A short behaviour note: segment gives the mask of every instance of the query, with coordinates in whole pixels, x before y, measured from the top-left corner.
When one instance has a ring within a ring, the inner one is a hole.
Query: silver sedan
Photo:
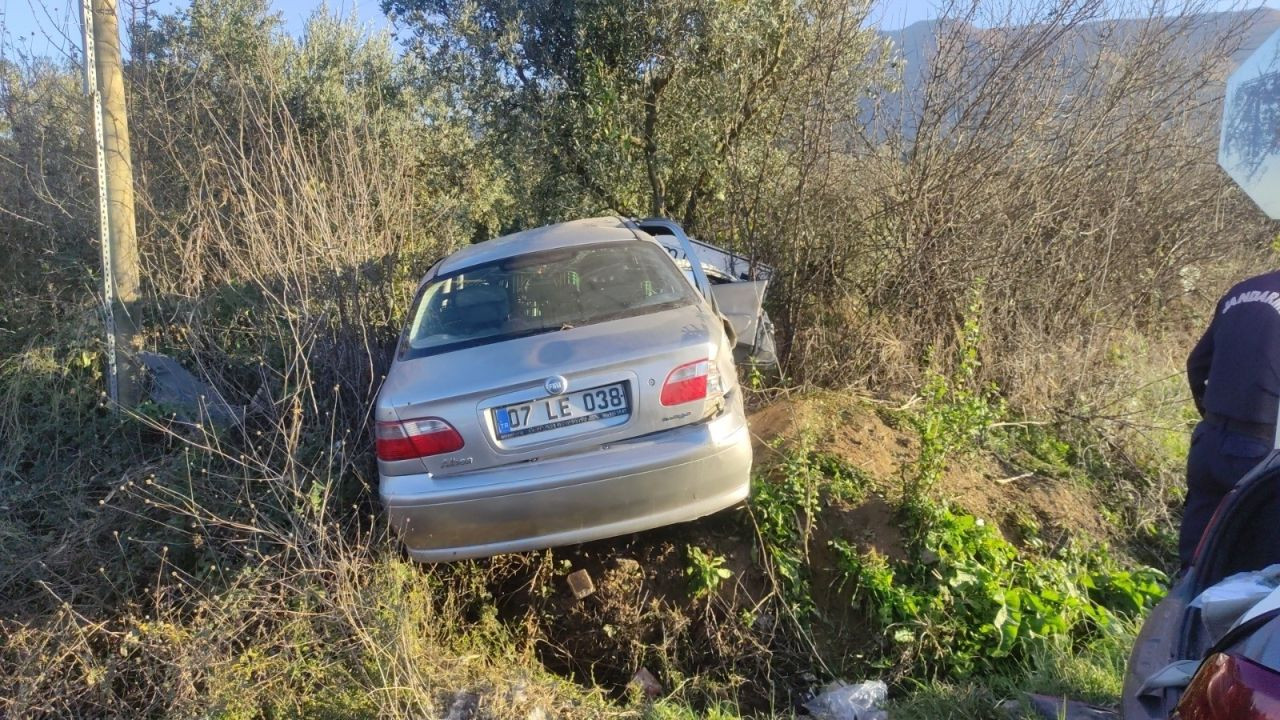
[[[602,217],[537,228],[469,247],[434,265],[423,281],[376,407],[376,437],[381,501],[413,558],[429,563],[584,542],[693,519],[741,502],[749,493],[751,447],[733,359],[732,327],[655,241],[629,221]]]

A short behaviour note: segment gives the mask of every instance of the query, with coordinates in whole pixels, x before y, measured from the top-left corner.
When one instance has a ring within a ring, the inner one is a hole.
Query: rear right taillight
[[[378,422],[375,429],[376,454],[380,460],[395,461],[420,458],[460,450],[465,444],[459,433],[448,423],[438,418],[421,418],[397,422]]]
[[[699,360],[676,367],[667,377],[660,394],[660,403],[665,406],[672,406],[706,399],[709,395],[714,396],[721,394],[720,379],[718,369],[712,360]]]

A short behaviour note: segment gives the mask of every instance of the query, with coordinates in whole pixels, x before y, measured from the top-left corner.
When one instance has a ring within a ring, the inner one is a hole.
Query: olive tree
[[[605,209],[624,214],[671,215],[694,227],[706,213],[708,204],[723,203],[730,165],[761,158],[770,146],[795,139],[809,108],[820,105],[853,113],[874,69],[879,37],[864,24],[869,4],[861,0],[744,1],[729,3],[706,0],[646,0],[518,3],[505,0],[387,0],[383,7],[413,34],[409,47],[426,61],[433,82],[442,84],[456,100],[455,109],[486,138],[506,161],[517,204],[511,220],[532,222]],[[836,86],[856,90],[842,97],[832,96]]]

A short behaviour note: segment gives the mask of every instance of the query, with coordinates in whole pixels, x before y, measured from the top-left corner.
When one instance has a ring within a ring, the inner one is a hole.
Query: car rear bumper
[[[749,492],[751,446],[748,430],[740,408],[714,420],[607,446],[588,454],[520,464],[441,478],[425,474],[380,477],[380,496],[392,526],[400,532],[411,557],[422,562],[442,562],[586,542],[690,520],[721,510],[745,499]]]

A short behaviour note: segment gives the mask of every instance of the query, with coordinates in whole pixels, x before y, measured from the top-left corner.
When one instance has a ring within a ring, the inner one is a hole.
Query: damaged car
[[[752,452],[734,360],[735,330],[697,283],[691,285],[666,249],[631,221],[599,217],[533,229],[467,247],[434,265],[422,281],[376,406],[375,440],[382,504],[412,557],[428,563],[580,543],[694,519],[739,503],[748,497]]]
[[[663,246],[694,284],[713,301],[718,311],[728,319],[735,337],[734,349],[735,359],[739,366],[750,366],[762,369],[771,369],[777,366],[774,327],[764,307],[765,294],[774,272],[769,266],[690,237],[678,222],[665,218],[647,218],[634,221],[636,226]]]
[[[1127,667],[1122,700],[1124,720],[1280,720],[1280,521],[1280,452],[1274,451],[1241,481],[1223,501],[1202,538],[1191,565],[1144,622]]]

